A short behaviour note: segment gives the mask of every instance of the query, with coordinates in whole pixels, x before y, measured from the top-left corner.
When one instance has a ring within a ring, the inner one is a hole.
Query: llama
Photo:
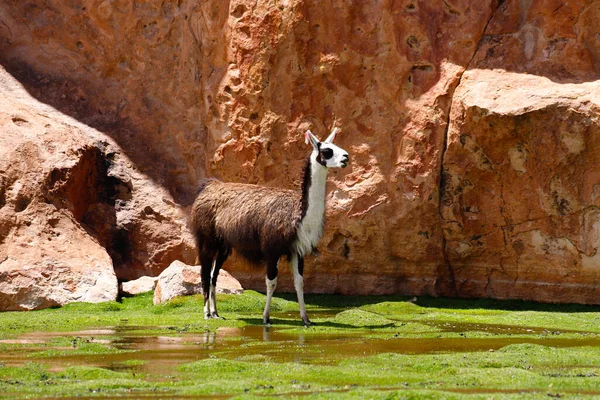
[[[267,296],[262,322],[269,326],[271,301],[277,283],[278,263],[282,256],[287,256],[291,266],[302,320],[305,326],[311,326],[304,303],[303,282],[304,257],[315,250],[323,232],[325,205],[325,190],[328,168],[345,168],[349,161],[348,153],[333,143],[338,130],[336,127],[324,142],[320,142],[309,129],[306,133],[306,143],[311,143],[313,149],[303,170],[301,191],[237,183],[226,183],[213,179],[203,180],[192,208],[191,225],[195,237],[200,264],[204,298],[204,318],[220,318],[217,312],[215,292],[217,278],[222,265],[231,253],[232,249],[254,263],[265,262]]]

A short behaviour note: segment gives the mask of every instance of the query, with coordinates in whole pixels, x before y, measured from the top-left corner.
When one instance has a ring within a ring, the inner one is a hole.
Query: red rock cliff
[[[327,228],[319,247],[321,254],[306,261],[306,291],[357,294],[393,293],[491,297],[598,303],[600,268],[600,173],[597,152],[600,123],[600,2],[596,1],[426,1],[203,1],[7,1],[0,4],[0,62],[34,97],[105,136],[111,150],[99,151],[101,160],[127,160],[109,163],[108,171],[119,169],[118,182],[110,181],[108,200],[94,199],[82,209],[72,205],[54,205],[68,210],[111,256],[118,278],[127,279],[164,269],[175,257],[191,263],[191,245],[174,205],[186,205],[193,197],[195,182],[206,175],[233,181],[295,187],[307,151],[301,136],[306,127],[323,136],[333,124],[343,129],[337,142],[351,153],[351,168],[329,174]],[[247,287],[264,289],[263,273],[232,259],[226,267]],[[139,194],[151,184],[167,190],[154,199]],[[293,289],[288,270],[283,266],[279,289]],[[4,238],[14,238],[14,228],[6,221]],[[6,200],[12,218],[16,196]],[[141,174],[137,185],[129,185],[131,174]],[[10,250],[0,241],[0,258]],[[107,215],[116,215],[113,222],[100,224]],[[123,184],[130,195],[113,188]],[[14,181],[4,191],[14,192]]]

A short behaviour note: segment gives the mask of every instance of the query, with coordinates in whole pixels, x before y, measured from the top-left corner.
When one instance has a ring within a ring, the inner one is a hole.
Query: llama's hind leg
[[[267,262],[266,287],[267,291],[267,297],[264,311],[263,316],[263,324],[270,325],[271,322],[270,317],[270,310],[272,297],[275,289],[277,285],[278,265],[278,259],[268,259]]]
[[[209,299],[209,311],[212,318],[221,318],[218,314],[216,304],[216,289],[217,279],[221,268],[223,264],[231,253],[231,249],[221,249],[217,255],[214,265],[210,282]]]

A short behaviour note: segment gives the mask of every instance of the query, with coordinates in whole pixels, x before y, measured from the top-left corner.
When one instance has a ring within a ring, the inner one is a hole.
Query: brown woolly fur
[[[228,251],[233,248],[251,261],[259,262],[265,258],[278,258],[289,253],[296,236],[297,228],[302,216],[301,194],[296,191],[248,184],[232,183],[225,183],[215,180],[206,180],[201,183],[201,190],[193,206],[192,213],[192,227],[197,239],[198,252],[208,248],[213,252]]]

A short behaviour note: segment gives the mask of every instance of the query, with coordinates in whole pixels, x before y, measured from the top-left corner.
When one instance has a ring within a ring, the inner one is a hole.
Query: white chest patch
[[[316,209],[315,212],[310,214],[308,212],[304,219],[302,220],[297,232],[298,236],[294,246],[298,254],[303,257],[306,255],[311,253],[318,243],[322,235],[323,230],[324,210],[324,202],[321,208],[322,210],[319,214]]]
[[[294,247],[297,253],[302,257],[311,253],[318,243],[323,233],[323,227],[325,207],[325,191],[326,187],[327,170],[314,162],[311,173],[311,186],[309,190],[308,207],[305,217],[302,219],[297,232],[297,239],[294,243]]]

